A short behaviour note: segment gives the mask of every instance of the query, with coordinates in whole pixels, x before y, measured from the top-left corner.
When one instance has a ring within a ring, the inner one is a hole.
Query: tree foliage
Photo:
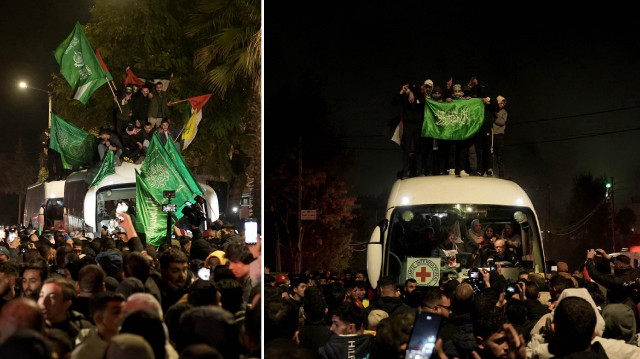
[[[584,173],[576,176],[574,179],[570,200],[567,210],[570,232],[568,236],[563,239],[562,246],[565,250],[564,255],[566,255],[570,242],[577,253],[586,253],[586,250],[592,248],[602,248],[610,252],[611,246],[610,223],[610,215],[609,206],[606,196],[605,177],[596,178],[590,173]]]
[[[246,187],[250,190],[253,199],[251,212],[254,218],[260,218],[261,198],[261,137],[262,132],[261,119],[261,32],[261,2],[253,0],[209,0],[196,2],[184,32],[194,43],[195,47],[193,61],[195,68],[200,72],[204,73],[207,84],[213,93],[221,98],[227,98],[234,94],[240,97],[247,110],[232,112],[239,115],[240,131],[241,135],[230,139],[226,146],[240,147],[249,157],[254,159],[248,166],[246,173],[248,178]],[[238,205],[241,197],[229,198],[233,205]]]
[[[351,254],[350,243],[353,235],[353,231],[350,226],[350,221],[354,219],[352,208],[355,202],[355,198],[348,195],[348,191],[344,182],[328,175],[324,172],[308,169],[304,169],[301,175],[302,190],[300,210],[316,210],[317,219],[302,221],[302,253],[297,252],[298,240],[297,219],[299,214],[298,201],[298,195],[299,183],[297,171],[297,160],[295,156],[291,155],[277,167],[266,180],[265,186],[272,189],[267,200],[278,227],[277,232],[282,243],[282,256],[283,270],[302,270],[296,267],[298,255],[302,255],[303,267],[311,269],[321,269],[342,270],[348,266]]]
[[[240,79],[248,80],[255,91],[259,91],[261,74],[261,12],[260,1],[252,0],[210,0],[198,2],[186,28],[186,35],[197,40],[198,47],[195,52],[194,61],[195,66],[198,70],[206,72],[208,82],[213,90],[220,95],[224,95],[230,87]]]
[[[195,67],[194,54],[206,39],[187,35],[185,31],[195,15],[196,0],[139,0],[121,1],[97,0],[91,10],[91,19],[83,28],[91,45],[99,51],[114,80],[114,84],[118,91],[122,90],[128,66],[147,70],[172,72],[173,77],[167,91],[168,101],[177,101],[212,92],[212,86],[207,82],[204,70]],[[182,154],[196,174],[208,174],[212,179],[227,181],[233,177],[228,156],[231,147],[246,141],[247,113],[255,116],[251,110],[254,100],[244,86],[248,80],[239,75],[230,80],[224,97],[215,93],[204,108],[202,120],[198,128],[198,133],[192,144]],[[61,74],[53,74],[50,86],[54,94],[53,111],[66,120],[96,135],[100,126],[112,126],[113,111],[117,108],[114,102],[112,89],[105,85],[96,91],[85,106],[72,99],[71,89]],[[186,104],[177,104],[170,107],[169,117],[173,128],[180,128],[185,122]],[[213,17],[209,21],[219,21]]]
[[[628,207],[622,207],[617,213],[615,219],[616,228],[619,232],[619,233],[624,235],[629,234],[633,231],[633,228],[637,220],[637,217],[634,211]]]

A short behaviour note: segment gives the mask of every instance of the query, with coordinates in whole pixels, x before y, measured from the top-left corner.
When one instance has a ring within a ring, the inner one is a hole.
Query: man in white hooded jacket
[[[605,327],[605,321],[586,288],[573,288],[564,290],[558,299],[558,303],[568,297],[579,297],[585,300],[591,304],[596,314],[595,336],[592,341],[592,344],[598,342],[604,349],[609,358],[618,358],[633,359],[640,358],[640,347],[628,344],[621,340],[602,338]],[[544,315],[534,327],[531,333],[531,339],[527,347],[527,358],[547,359],[555,356],[548,349],[549,342],[545,336],[545,333],[550,333],[550,328],[555,310],[550,313]]]

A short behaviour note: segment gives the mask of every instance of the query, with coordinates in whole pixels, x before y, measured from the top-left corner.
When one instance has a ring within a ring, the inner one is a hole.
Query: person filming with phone
[[[633,306],[632,296],[634,286],[629,284],[635,282],[640,276],[640,268],[635,268],[631,266],[631,261],[629,257],[625,255],[610,256],[602,249],[591,249],[587,252],[586,269],[589,275],[593,280],[607,289],[607,298],[610,303],[632,303],[629,305]],[[600,272],[596,267],[595,260],[609,260],[613,265],[613,274]]]

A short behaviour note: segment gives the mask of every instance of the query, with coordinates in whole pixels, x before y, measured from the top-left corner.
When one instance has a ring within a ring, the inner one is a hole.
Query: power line
[[[536,142],[504,144],[506,146],[514,146],[531,145],[536,144],[557,142],[589,138],[607,135],[616,134],[635,131],[640,130],[640,127],[633,128],[620,130],[609,131],[589,134],[575,136],[555,139],[535,141]]]
[[[569,119],[579,117],[590,116],[610,113],[631,110],[640,108],[640,104],[632,106],[614,109],[591,112],[580,114],[573,115],[561,116],[550,118],[541,119],[525,121],[518,122],[514,122],[513,125],[527,124],[532,123],[536,123],[548,121],[552,121],[565,119]]]
[[[536,141],[523,143],[513,143],[505,144],[505,146],[516,146],[533,145],[545,143],[549,143],[567,141],[589,138],[608,135],[617,134],[636,131],[640,130],[640,127],[633,128],[593,133],[574,136],[565,137],[553,139]],[[388,151],[398,151],[400,147],[392,148],[385,148],[363,147],[355,147],[347,146],[343,149],[352,150],[365,150]]]

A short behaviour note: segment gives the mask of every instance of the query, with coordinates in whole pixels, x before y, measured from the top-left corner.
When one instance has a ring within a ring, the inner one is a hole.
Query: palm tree
[[[260,108],[261,98],[261,3],[257,0],[209,0],[198,2],[185,30],[187,36],[194,39],[197,45],[194,55],[194,65],[196,69],[206,74],[207,83],[213,93],[223,98],[229,89],[235,86],[247,86],[247,111],[244,117],[244,137],[251,143],[243,148],[252,161],[247,170],[247,186],[252,196],[252,217],[260,219],[261,160],[261,112]],[[239,205],[240,197],[230,198],[230,203]]]
[[[260,1],[252,0],[214,0],[198,2],[189,24],[186,28],[186,35],[195,39],[201,46],[195,51],[194,62],[195,68],[206,73],[209,85],[216,94],[224,96],[228,89],[240,80],[248,80],[252,84],[252,88],[259,93],[261,82],[261,24]]]

